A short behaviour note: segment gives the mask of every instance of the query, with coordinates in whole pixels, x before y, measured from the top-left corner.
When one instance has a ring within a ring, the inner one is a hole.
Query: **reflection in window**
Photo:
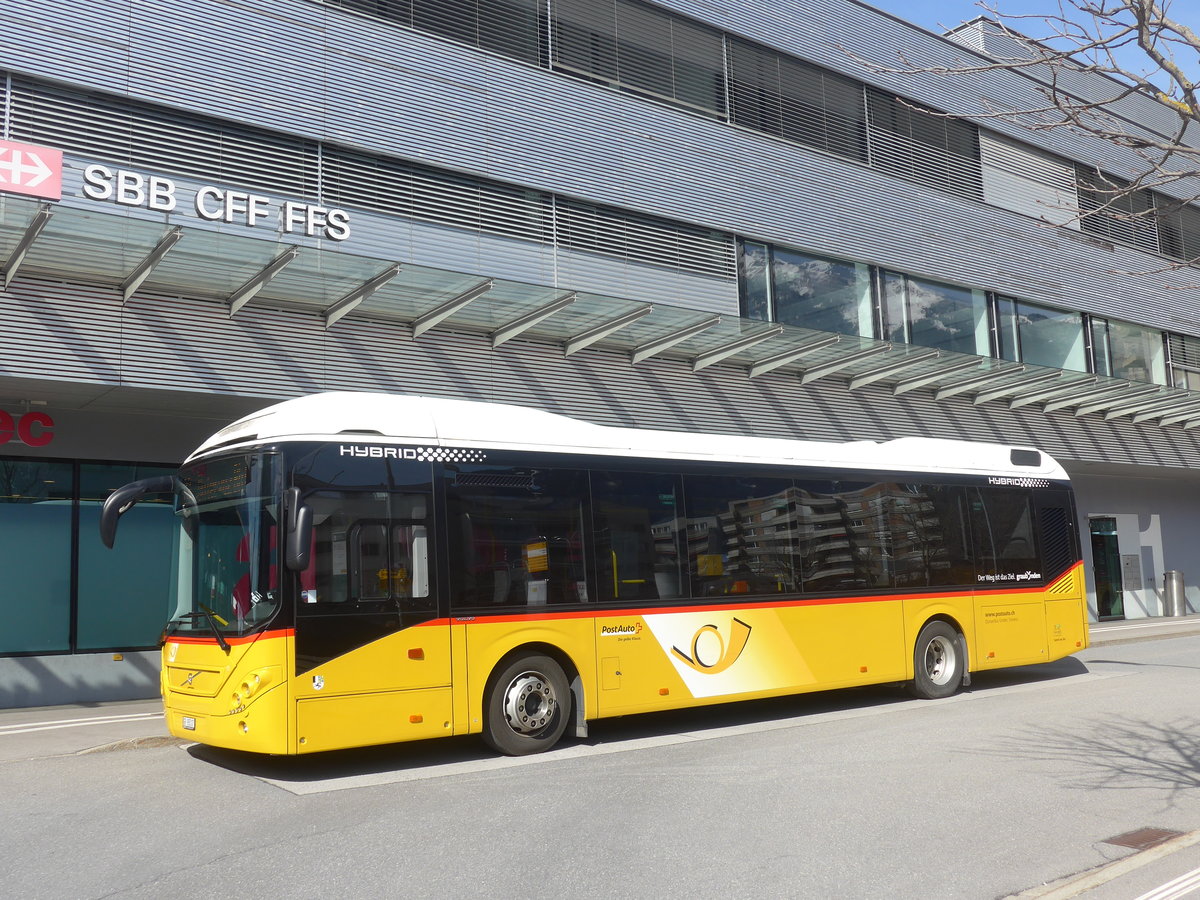
[[[600,600],[636,601],[674,598],[686,595],[687,591],[680,565],[679,485],[677,476],[659,474],[594,472],[591,477],[598,576],[598,596]]]
[[[1087,372],[1087,365],[1082,313],[1054,310],[1012,298],[997,297],[999,353],[1002,358],[1041,366]]]
[[[770,250],[767,245],[746,241],[739,244],[739,285],[742,317],[769,322],[772,318],[770,260]]]
[[[71,463],[0,459],[0,572],[4,573],[4,588],[0,596],[0,653],[63,651],[69,649],[72,509],[74,478]]]
[[[445,467],[451,479],[447,486],[447,509],[452,599],[458,607],[535,606],[589,602],[583,555],[583,505],[587,492],[586,473],[567,470],[527,469],[464,465]]]
[[[776,321],[818,330],[851,335],[873,336],[870,273],[867,265],[841,262],[776,248],[773,252],[772,274]]]
[[[899,343],[909,343],[964,354],[989,355],[990,346],[986,302],[984,292],[939,283],[887,271],[884,275],[886,329],[886,339]]]
[[[1024,585],[1030,580],[1040,581],[1043,575],[1035,542],[1029,492],[1024,491],[974,488],[970,490],[972,532],[974,537],[978,582],[982,585]],[[1036,575],[1036,579],[1020,577]]]
[[[1095,370],[1098,374],[1138,381],[1166,384],[1166,368],[1163,341],[1161,332],[1124,322],[1093,317],[1091,321],[1094,362]]]
[[[895,577],[894,582],[897,587],[971,585],[974,580],[973,566],[967,546],[968,529],[966,524],[964,494],[960,488],[914,484],[896,484],[891,486],[889,516]]]
[[[725,476],[696,476],[685,478],[687,547],[693,596],[708,596],[795,592],[799,586],[794,566],[794,541],[792,529],[795,515],[794,490],[790,480]]]

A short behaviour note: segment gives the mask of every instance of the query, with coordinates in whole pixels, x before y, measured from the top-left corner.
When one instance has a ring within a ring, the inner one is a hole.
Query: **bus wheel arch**
[[[498,660],[490,673],[483,696],[483,739],[492,748],[507,755],[524,755],[546,751],[554,746],[573,721],[577,736],[586,736],[586,727],[583,723],[583,700],[582,681],[577,668],[569,657],[553,646],[534,643],[515,648]]]
[[[947,616],[937,615],[927,620],[920,630],[913,647],[913,678],[909,685],[910,692],[920,699],[938,699],[950,696],[970,684],[967,644],[963,630],[956,621]]]

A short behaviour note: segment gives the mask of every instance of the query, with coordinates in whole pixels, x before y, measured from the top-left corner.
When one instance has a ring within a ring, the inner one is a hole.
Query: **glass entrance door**
[[[1112,517],[1094,517],[1089,519],[1093,565],[1093,572],[1096,589],[1098,619],[1103,620],[1124,619],[1123,602],[1122,571],[1117,539],[1116,519]]]

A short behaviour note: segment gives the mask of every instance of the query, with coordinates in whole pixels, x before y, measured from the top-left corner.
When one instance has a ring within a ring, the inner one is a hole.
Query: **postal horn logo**
[[[692,639],[690,655],[676,647],[672,647],[672,654],[686,665],[698,672],[706,674],[716,674],[727,670],[739,658],[747,643],[752,629],[749,625],[734,617],[730,626],[730,636],[727,644],[716,625],[707,624],[698,629]]]

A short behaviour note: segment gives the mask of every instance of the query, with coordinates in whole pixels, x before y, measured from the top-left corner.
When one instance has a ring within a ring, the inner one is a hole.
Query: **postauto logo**
[[[690,654],[672,645],[671,652],[680,661],[694,670],[704,674],[717,674],[730,668],[738,659],[746,646],[752,630],[751,625],[733,617],[730,627],[729,640],[727,644],[717,625],[709,624],[704,625],[695,632],[691,643]]]

